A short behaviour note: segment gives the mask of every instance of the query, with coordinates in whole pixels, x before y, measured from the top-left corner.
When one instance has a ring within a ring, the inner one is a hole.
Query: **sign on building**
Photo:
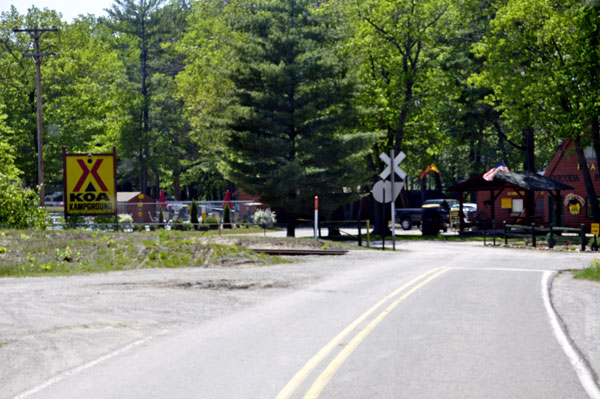
[[[99,154],[67,154],[63,146],[64,206],[66,216],[75,215],[82,216],[117,215],[116,188],[116,151],[113,147],[113,153]]]

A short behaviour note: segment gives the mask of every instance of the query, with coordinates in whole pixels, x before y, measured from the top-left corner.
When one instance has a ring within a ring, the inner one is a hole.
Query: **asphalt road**
[[[546,284],[554,271],[582,267],[590,261],[586,255],[484,248],[468,244],[418,243],[407,242],[398,245],[408,250],[353,263],[342,257],[336,259],[337,269],[315,282],[264,300],[257,304],[192,326],[144,337],[108,354],[53,377],[16,398],[208,398],[212,399],[299,398],[565,398],[572,399],[594,397],[595,384],[586,386],[585,370],[578,370],[577,360],[570,358],[553,325],[553,314],[546,302]]]

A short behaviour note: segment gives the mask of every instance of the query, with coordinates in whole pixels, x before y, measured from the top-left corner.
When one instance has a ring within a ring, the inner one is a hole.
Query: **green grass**
[[[231,264],[253,262],[261,264],[281,263],[281,259],[258,254],[240,246],[209,244],[201,242],[202,234],[195,232],[185,232],[165,231],[130,233],[68,230],[34,231],[2,230],[0,234],[0,247],[7,250],[0,253],[0,277],[49,276],[104,272],[145,268],[174,268],[190,266],[198,266],[203,267],[214,264]]]
[[[574,278],[579,279],[589,280],[596,281],[600,281],[600,260],[596,259],[593,259],[589,267],[574,273]]]

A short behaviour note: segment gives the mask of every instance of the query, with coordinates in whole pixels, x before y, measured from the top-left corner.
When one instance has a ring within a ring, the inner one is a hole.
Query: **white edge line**
[[[588,365],[573,346],[565,333],[559,321],[556,313],[551,303],[549,294],[550,290],[550,279],[555,272],[547,271],[543,274],[541,288],[543,300],[553,332],[559,344],[562,348],[574,369],[583,387],[591,399],[600,399],[600,390]]]
[[[124,353],[151,340],[157,336],[164,335],[167,331],[165,330],[154,336],[150,336],[139,340],[125,346],[115,351],[111,352],[85,364],[81,365],[62,373],[47,380],[43,383],[37,386],[14,397],[14,399],[23,399],[31,396],[65,379],[79,374],[86,370],[94,367],[99,364]]]
[[[551,272],[553,271],[546,269],[535,269],[513,268],[487,268],[467,267],[448,267],[448,269],[465,270],[489,271],[503,271],[526,272],[536,272],[540,273]]]

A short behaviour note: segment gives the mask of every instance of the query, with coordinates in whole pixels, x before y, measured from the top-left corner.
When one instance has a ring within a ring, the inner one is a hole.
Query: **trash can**
[[[428,208],[424,210],[422,217],[422,233],[425,237],[425,235],[438,235],[441,227],[441,216],[438,210],[434,208]]]

